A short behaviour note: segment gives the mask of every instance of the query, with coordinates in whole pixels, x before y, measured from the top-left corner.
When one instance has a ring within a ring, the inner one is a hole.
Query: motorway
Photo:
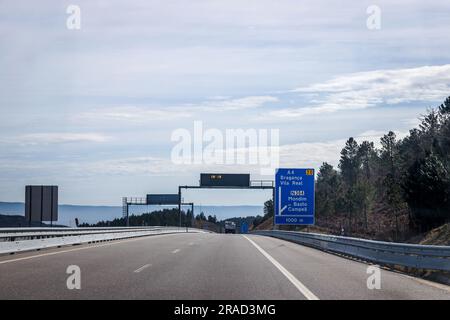
[[[430,282],[387,270],[381,270],[381,290],[367,288],[367,264],[351,260],[281,240],[262,236],[203,233],[183,233],[168,235],[159,235],[97,244],[66,247],[0,257],[0,299],[195,299],[204,300],[219,299],[223,300],[238,299],[293,299],[298,300],[315,299],[450,299],[450,287]],[[66,271],[70,265],[79,266],[81,271],[81,289],[68,290],[66,283],[69,276]]]

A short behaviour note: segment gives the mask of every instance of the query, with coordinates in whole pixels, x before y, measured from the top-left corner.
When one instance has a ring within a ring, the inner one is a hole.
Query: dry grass
[[[450,245],[450,223],[447,223],[447,224],[432,230],[426,234],[422,240],[421,239],[420,244],[427,245]]]

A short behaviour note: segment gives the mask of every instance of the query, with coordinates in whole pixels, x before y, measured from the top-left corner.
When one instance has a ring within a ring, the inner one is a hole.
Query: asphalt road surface
[[[90,245],[75,246],[0,257],[0,299],[199,299],[203,300],[220,299],[301,299],[450,299],[450,287],[433,283],[386,270],[381,270],[381,289],[368,289],[367,280],[370,275],[367,271],[368,265],[281,240],[262,236],[200,233],[161,235]],[[70,265],[79,266],[81,289],[68,290],[67,279],[72,275],[65,273]]]

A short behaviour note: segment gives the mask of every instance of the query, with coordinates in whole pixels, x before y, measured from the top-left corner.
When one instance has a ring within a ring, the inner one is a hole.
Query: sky
[[[228,130],[239,129],[279,133],[280,167],[319,167],[325,161],[337,166],[339,153],[348,137],[378,142],[381,135],[391,130],[403,138],[428,108],[438,106],[450,93],[450,6],[447,0],[424,1],[278,0],[132,0],[128,1],[108,0],[42,0],[38,1],[0,0],[0,201],[23,201],[25,184],[58,184],[60,203],[102,205],[120,205],[122,196],[144,196],[148,193],[176,193],[179,185],[197,185],[200,172],[250,172],[253,179],[274,179],[269,175],[261,173],[259,164],[175,163],[172,152],[178,143],[172,138],[177,129],[194,134],[196,123],[201,123],[204,131],[224,133]],[[201,204],[260,204],[271,196],[266,193],[192,191],[185,195],[185,201]],[[80,29],[68,28],[67,23],[74,15],[66,10],[72,5],[79,7]],[[376,28],[367,21],[373,17],[372,5],[379,9]]]

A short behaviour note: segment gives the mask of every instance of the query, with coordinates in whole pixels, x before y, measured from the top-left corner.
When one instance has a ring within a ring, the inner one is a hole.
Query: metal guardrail
[[[50,231],[54,232],[63,231],[69,231],[92,230],[121,230],[142,229],[155,227],[159,227],[161,226],[156,226],[144,227],[139,227],[81,227],[77,228],[61,227],[24,227],[4,228],[0,228],[0,235],[6,233],[12,233],[25,232],[23,231],[30,232],[41,232]]]
[[[43,238],[58,237],[74,235],[101,234],[115,232],[113,233],[136,231],[145,231],[159,229],[165,227],[153,226],[151,227],[133,227],[95,228],[4,228],[0,229],[0,242],[7,241],[24,240],[41,239]]]
[[[272,230],[274,231],[256,231],[251,233],[254,234],[274,237],[323,250],[358,258],[382,265],[401,266],[419,269],[431,270],[450,271],[450,246],[438,246],[407,244],[385,242],[346,237],[310,233]]]
[[[10,228],[0,229],[0,245],[0,254],[10,254],[19,252],[30,251],[63,246],[123,239],[163,234],[194,232],[205,232],[204,230],[189,228],[187,231],[186,228],[170,227],[137,227],[123,228],[60,228],[54,231],[53,228],[33,228],[36,230],[30,231],[31,228]]]

